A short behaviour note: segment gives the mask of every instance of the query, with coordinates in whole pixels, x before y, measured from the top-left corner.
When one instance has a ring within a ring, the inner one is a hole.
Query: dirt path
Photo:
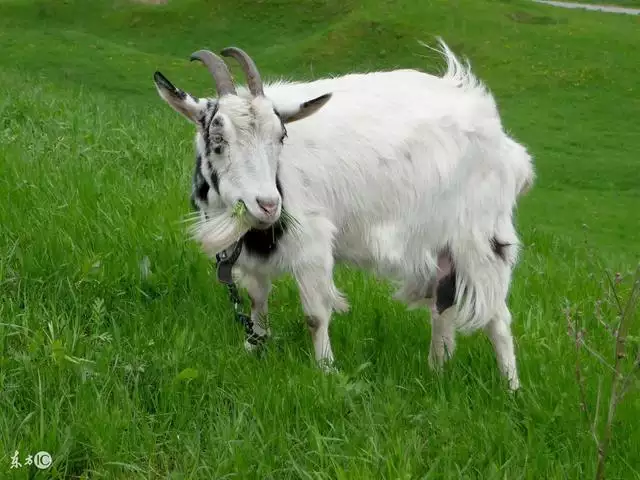
[[[617,13],[635,15],[640,15],[640,9],[622,7],[607,5],[585,4],[579,3],[545,0],[532,0],[538,3],[542,3],[559,7],[578,9],[582,9],[612,13]]]

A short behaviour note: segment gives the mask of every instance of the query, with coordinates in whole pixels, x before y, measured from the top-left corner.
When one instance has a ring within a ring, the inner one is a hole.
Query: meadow
[[[624,295],[640,257],[640,86],[640,17],[554,8],[523,0],[359,0],[171,0],[165,5],[149,5],[121,0],[1,0],[0,13],[0,479],[81,478],[129,479],[254,478],[365,479],[380,478],[587,479],[595,476],[597,450],[581,408],[574,339],[568,332],[566,308],[584,323],[590,347],[612,362],[614,344],[597,312],[613,322],[616,309],[606,277],[619,272]],[[524,246],[509,298],[522,390],[511,396],[501,380],[489,340],[482,334],[459,338],[455,357],[440,376],[427,367],[430,329],[427,311],[409,311],[389,298],[390,286],[362,272],[343,267],[336,271],[337,286],[347,294],[353,310],[334,316],[330,334],[341,374],[325,376],[314,366],[312,346],[292,279],[279,279],[270,298],[270,318],[275,337],[262,356],[247,355],[224,288],[215,281],[214,266],[189,239],[182,221],[188,213],[193,157],[191,127],[164,104],[155,91],[152,72],[160,70],[181,87],[201,97],[216,92],[204,67],[189,62],[190,53],[204,47],[217,51],[229,45],[241,46],[254,57],[264,76],[309,79],[356,70],[409,67],[440,73],[444,64],[418,41],[434,44],[440,35],[459,56],[468,57],[474,70],[496,96],[507,130],[532,151],[537,171],[536,185],[518,206],[517,221]],[[640,478],[640,396],[636,387],[618,406],[605,470],[609,479]],[[593,412],[603,378],[603,405],[610,371],[595,355],[582,353],[585,395]],[[47,471],[24,465],[26,455],[49,451],[53,463]],[[23,467],[10,468],[16,450]]]

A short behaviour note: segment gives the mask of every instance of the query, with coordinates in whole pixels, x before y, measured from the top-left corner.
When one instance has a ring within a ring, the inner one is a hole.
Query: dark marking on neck
[[[248,254],[265,260],[269,258],[277,249],[279,241],[285,233],[287,229],[286,221],[278,220],[273,226],[265,230],[252,229],[247,232],[243,239],[245,248]]]
[[[273,226],[265,230],[252,229],[247,232],[243,238],[243,241],[246,252],[250,255],[266,260],[276,251],[280,240],[287,230],[289,226],[286,220],[281,217]],[[278,176],[276,173],[276,187],[281,196],[284,203],[284,197],[281,184]]]

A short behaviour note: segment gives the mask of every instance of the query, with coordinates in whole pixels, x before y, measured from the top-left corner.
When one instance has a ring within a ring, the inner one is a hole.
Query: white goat
[[[534,182],[534,171],[528,151],[504,132],[494,98],[472,74],[469,65],[463,66],[442,40],[438,40],[448,69],[442,78],[409,69],[340,76],[303,83],[280,82],[263,85],[256,66],[246,53],[235,47],[223,50],[221,55],[236,58],[246,73],[248,89],[235,87],[223,59],[204,49],[191,55],[205,64],[216,82],[217,99],[198,99],[177,88],[158,71],[154,77],[159,94],[169,105],[196,125],[197,162],[192,200],[205,215],[244,201],[252,227],[242,238],[242,249],[234,268],[234,277],[246,288],[252,302],[253,334],[245,344],[249,349],[268,336],[267,301],[275,276],[290,272],[296,279],[318,363],[334,363],[328,330],[332,311],[346,312],[350,307],[333,282],[334,262],[348,262],[400,283],[395,297],[411,306],[428,305],[431,311],[432,335],[428,364],[438,369],[454,351],[456,330],[467,334],[483,327],[492,342],[502,374],[507,377],[511,390],[520,387],[506,299],[520,244],[512,217],[518,196]],[[209,252],[206,235],[201,236],[204,249]],[[197,225],[206,230],[206,218]]]

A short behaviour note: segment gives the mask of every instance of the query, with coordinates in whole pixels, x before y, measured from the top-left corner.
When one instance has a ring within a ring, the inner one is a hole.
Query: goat
[[[456,331],[466,334],[483,329],[491,340],[501,373],[512,390],[520,388],[507,297],[521,245],[512,218],[519,196],[532,186],[535,174],[530,153],[504,131],[493,95],[473,74],[468,60],[464,66],[440,37],[438,51],[446,61],[447,71],[440,77],[411,69],[358,73],[306,82],[278,81],[264,85],[254,61],[240,48],[228,47],[220,55],[237,59],[247,78],[247,86],[236,86],[223,59],[206,49],[193,53],[190,60],[201,60],[216,83],[217,97],[200,99],[176,87],[160,71],[153,74],[159,96],[195,125],[196,168],[193,179],[192,201],[203,215],[198,227],[206,228],[208,214],[244,201],[251,227],[240,240],[244,247],[233,268],[234,277],[251,298],[251,319],[254,335],[244,343],[249,350],[269,337],[268,300],[274,278],[289,272],[296,280],[318,364],[332,368],[334,361],[329,334],[332,312],[347,312],[351,306],[334,284],[333,271],[337,263],[348,263],[399,284],[394,297],[411,308],[429,306],[433,329],[428,360],[431,368],[438,371],[454,352]],[[200,237],[204,251],[211,252],[205,235]]]

